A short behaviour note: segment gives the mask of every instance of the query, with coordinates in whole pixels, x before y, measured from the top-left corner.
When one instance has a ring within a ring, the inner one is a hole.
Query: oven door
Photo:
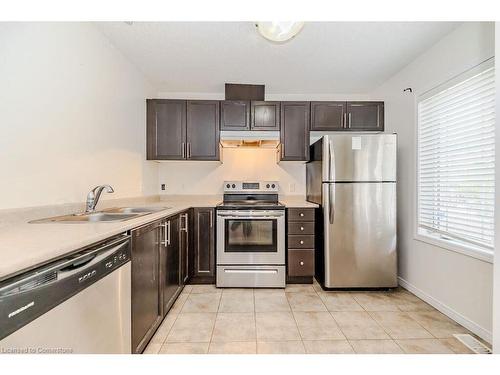
[[[221,211],[217,212],[217,264],[224,265],[281,265],[285,264],[285,234],[284,211],[263,211]]]

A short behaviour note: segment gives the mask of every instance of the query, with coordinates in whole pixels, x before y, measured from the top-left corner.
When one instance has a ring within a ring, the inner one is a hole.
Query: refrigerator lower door
[[[396,223],[396,183],[323,183],[324,256],[324,287],[329,288],[370,288],[397,287]]]

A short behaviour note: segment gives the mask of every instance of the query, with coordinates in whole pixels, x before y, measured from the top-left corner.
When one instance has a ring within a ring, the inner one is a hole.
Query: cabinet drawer
[[[314,235],[289,235],[288,238],[288,248],[291,249],[314,249]]]
[[[304,235],[304,234],[308,235],[312,235],[315,233],[314,230],[314,222],[289,222],[288,225],[288,234],[293,235]]]
[[[301,250],[295,249],[293,250],[288,250],[288,276],[314,276],[314,250]]]
[[[291,221],[314,221],[315,216],[314,213],[314,209],[312,208],[291,208],[289,209],[288,210],[288,220]]]

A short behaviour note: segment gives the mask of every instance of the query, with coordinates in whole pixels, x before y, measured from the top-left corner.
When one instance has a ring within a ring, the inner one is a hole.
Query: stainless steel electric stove
[[[247,287],[251,288],[260,287],[285,287],[285,207],[278,200],[279,187],[277,181],[225,181],[224,186],[224,201],[216,207],[217,215],[217,270],[216,283],[217,287]]]

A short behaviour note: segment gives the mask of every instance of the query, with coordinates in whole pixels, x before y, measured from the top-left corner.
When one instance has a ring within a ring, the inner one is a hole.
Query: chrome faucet
[[[93,212],[99,200],[101,193],[105,188],[107,193],[112,193],[114,192],[113,188],[109,185],[105,184],[107,185],[101,185],[96,187],[89,192],[87,196],[86,207],[85,213]]]

